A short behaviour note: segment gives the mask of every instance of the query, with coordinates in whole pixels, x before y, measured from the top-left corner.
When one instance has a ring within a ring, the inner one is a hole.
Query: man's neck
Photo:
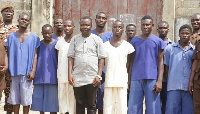
[[[200,29],[194,29],[193,32],[193,34],[198,33],[198,32]]]
[[[65,39],[66,42],[70,42],[70,41],[73,36],[73,34],[66,34]]]
[[[113,41],[116,42],[122,41],[122,40],[121,36],[113,36]]]
[[[4,21],[3,23],[6,25],[12,25],[12,21]]]
[[[133,38],[127,38],[127,42],[130,42],[132,39]]]
[[[82,37],[86,38],[90,36],[91,33],[90,32],[87,34],[82,34]]]
[[[104,34],[105,30],[105,28],[96,27],[95,29],[94,29],[97,34],[100,35]]]
[[[141,38],[144,39],[146,39],[150,37],[151,35],[152,37],[152,33],[148,34],[141,34]]]
[[[18,29],[19,33],[23,34],[28,32],[29,31],[25,28],[23,28],[19,27],[19,31]]]
[[[61,31],[56,31],[55,35],[57,35],[54,37],[61,37],[65,34],[64,33],[63,31],[59,32]]]
[[[160,37],[163,41],[167,41],[167,37]]]
[[[184,50],[189,46],[189,42],[185,43],[179,42],[180,46],[181,45]]]

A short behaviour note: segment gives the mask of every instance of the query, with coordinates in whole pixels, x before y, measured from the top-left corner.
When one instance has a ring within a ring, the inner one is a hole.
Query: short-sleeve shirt
[[[168,41],[164,41],[167,45],[174,44],[173,40],[172,42],[168,37],[167,40]],[[167,81],[165,76],[163,76],[163,78],[162,82],[166,82]]]
[[[128,78],[127,67],[126,69],[127,58],[128,54],[132,53],[134,51],[134,47],[128,42],[124,40],[123,41],[120,46],[116,47],[113,47],[110,43],[109,41],[108,41],[104,43],[104,47],[106,48],[106,53],[107,57],[105,59],[106,72],[105,75],[105,83],[104,87],[127,87]]]
[[[194,50],[194,46],[190,43],[188,47],[184,50],[181,45],[180,45],[178,41],[176,44],[169,45],[165,48],[164,63],[166,65],[169,67],[168,74],[167,87],[167,91],[174,90],[181,90],[188,91],[189,80],[191,71],[192,63],[192,57]]]
[[[95,30],[91,30],[91,33],[95,34],[96,35],[99,36],[102,39],[103,42],[104,43],[110,40],[113,38],[113,34],[111,32],[105,31],[105,33],[101,35],[100,35],[95,32]],[[105,70],[105,67],[103,69],[104,74],[106,70]],[[104,78],[102,77],[102,81]],[[103,76],[103,75],[102,75]]]
[[[34,57],[35,51],[39,46],[40,44],[40,40],[38,36],[32,33],[25,39],[23,43],[20,43],[18,39],[17,34],[18,33],[14,32],[10,34],[9,35],[6,44],[9,50],[9,68],[10,74],[11,76],[24,75],[26,76],[31,72],[33,64]]]
[[[58,83],[64,83],[68,82],[68,60],[67,56],[70,43],[66,42],[64,38],[62,38],[59,40],[58,41],[55,47],[59,52],[58,55],[58,68],[57,73]]]
[[[47,46],[45,45],[41,42],[40,43],[40,47],[39,47],[37,52],[38,52],[37,66],[34,81],[33,79],[33,84],[57,84],[57,62],[58,64],[57,58],[58,60],[57,56],[57,52],[55,48],[55,46],[57,42],[57,40],[55,40],[55,41],[48,45]]]
[[[132,69],[132,75],[131,79],[132,81],[146,79],[157,79],[158,75],[158,57],[159,51],[164,49],[166,45],[166,44],[163,40],[158,37],[154,35],[153,35],[148,38],[144,40],[139,38],[138,36],[133,38],[131,41],[131,43],[135,49],[134,57],[134,61]]]
[[[74,58],[74,64],[72,73],[74,77],[74,81],[75,83],[74,87],[80,87],[85,85],[92,84],[92,83],[94,79],[97,75],[98,71],[98,59],[106,57],[103,45],[103,42],[100,37],[91,33],[89,37],[85,38],[81,36],[83,35],[80,33],[72,38],[68,52],[68,57],[70,57]]]

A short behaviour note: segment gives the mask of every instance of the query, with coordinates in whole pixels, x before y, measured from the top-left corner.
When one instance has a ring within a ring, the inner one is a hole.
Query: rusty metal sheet
[[[157,23],[162,20],[163,0],[55,0],[55,14],[57,14],[57,17],[62,17],[63,19],[67,19],[69,18],[73,20],[75,24],[75,33],[79,33],[79,21],[82,16],[90,16],[93,20],[93,29],[95,25],[95,17],[97,13],[101,11],[105,12],[108,16],[108,20],[106,28],[107,30],[111,31],[112,23],[114,20],[119,19],[126,20],[126,22],[131,22],[135,23],[137,27],[137,33],[139,34],[141,33],[140,29],[141,23],[141,19],[144,15],[148,14],[152,16],[155,24],[153,31],[154,34],[157,34],[156,30],[157,26]],[[132,21],[129,20],[127,21],[126,18],[131,19],[128,17],[131,17]]]

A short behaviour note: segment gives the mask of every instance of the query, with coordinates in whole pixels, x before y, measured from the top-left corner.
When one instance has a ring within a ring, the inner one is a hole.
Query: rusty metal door
[[[125,24],[132,23],[136,24],[137,28],[137,34],[140,34],[140,21],[143,16],[148,14],[148,15],[152,16],[152,17],[154,21],[154,26],[153,33],[156,34],[157,23],[162,20],[163,0],[55,0],[55,13],[56,17],[60,17],[64,19],[72,19],[74,22],[76,27],[75,30],[75,34],[80,32],[79,31],[79,21],[82,16],[90,16],[93,20],[93,29],[95,26],[94,20],[97,13],[101,11],[105,12],[108,16],[108,20],[107,24],[106,29],[110,31],[111,29],[111,22],[116,19],[121,19]]]

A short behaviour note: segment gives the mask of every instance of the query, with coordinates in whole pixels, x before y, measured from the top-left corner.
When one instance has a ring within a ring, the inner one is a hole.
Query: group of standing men
[[[73,114],[84,114],[87,106],[87,114],[96,114],[96,108],[99,114],[143,114],[143,99],[145,96],[146,114],[179,114],[199,114],[200,108],[198,96],[199,96],[200,80],[199,76],[200,60],[199,54],[200,44],[198,40],[200,31],[200,14],[193,15],[191,22],[193,29],[188,25],[181,26],[179,30],[179,35],[180,39],[177,43],[173,43],[167,36],[169,26],[167,22],[163,21],[159,22],[157,30],[159,37],[151,33],[154,25],[152,17],[147,15],[141,19],[141,28],[142,34],[135,37],[136,33],[136,26],[132,24],[126,26],[119,20],[115,21],[112,26],[112,33],[105,31],[105,27],[107,20],[107,16],[104,12],[100,12],[95,16],[96,28],[92,31],[92,19],[88,16],[80,18],[80,29],[81,33],[73,36],[74,25],[72,20],[69,19],[64,21],[59,18],[54,21],[55,32],[53,35],[53,28],[47,24],[42,27],[42,34],[44,39],[40,41],[39,37],[34,34],[29,32],[27,28],[30,22],[30,15],[23,13],[19,15],[18,26],[11,25],[14,13],[14,7],[7,5],[1,9],[3,20],[0,26],[0,66],[0,93],[4,90],[6,97],[4,110],[8,113],[13,113],[18,114],[20,103],[24,109],[24,114],[28,114],[30,105],[31,105],[31,110],[40,111],[41,114],[45,112],[51,112],[52,114],[57,112]],[[122,37],[124,27],[127,37],[127,42]],[[130,91],[128,102],[128,111],[127,108],[127,86]],[[32,84],[34,84],[33,96],[32,93]]]

